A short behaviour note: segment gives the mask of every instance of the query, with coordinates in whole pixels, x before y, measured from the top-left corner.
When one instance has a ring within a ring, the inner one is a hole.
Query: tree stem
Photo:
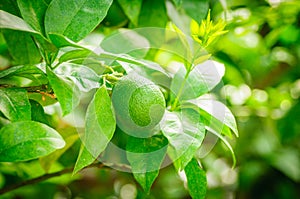
[[[38,183],[54,177],[57,177],[68,173],[72,173],[74,169],[74,167],[70,167],[72,168],[66,168],[60,171],[52,173],[48,173],[35,178],[24,181],[17,184],[14,184],[10,186],[5,187],[1,189],[0,190],[0,195],[4,194],[11,191],[15,190],[21,187],[29,185]],[[105,167],[104,166],[104,164],[100,163],[94,163],[87,167],[88,168],[96,167],[101,168]]]

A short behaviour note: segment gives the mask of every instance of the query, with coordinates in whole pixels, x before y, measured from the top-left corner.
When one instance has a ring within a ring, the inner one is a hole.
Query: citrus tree
[[[119,171],[132,173],[140,187],[138,197],[145,197],[151,193],[151,188],[161,169],[173,165],[176,171],[186,184],[191,198],[205,198],[207,184],[205,171],[201,163],[201,158],[210,151],[214,144],[209,141],[213,136],[221,140],[227,147],[232,155],[232,165],[235,166],[235,156],[227,139],[238,135],[235,119],[231,112],[219,99],[218,90],[222,85],[225,66],[213,57],[215,41],[226,32],[225,23],[222,19],[211,20],[208,1],[204,1],[118,0],[97,0],[89,1],[75,0],[17,1],[3,0],[0,5],[1,50],[0,93],[0,152],[2,187],[0,193],[12,198],[15,189],[59,176],[67,184],[79,177],[82,169],[94,167],[101,169],[111,168]],[[62,178],[68,173],[73,175]]]

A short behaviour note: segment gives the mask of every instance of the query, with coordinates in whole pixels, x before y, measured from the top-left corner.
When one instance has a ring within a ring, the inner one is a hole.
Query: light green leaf
[[[185,168],[184,170],[187,178],[187,182],[188,188],[190,194],[193,199],[205,199],[207,188],[207,182],[206,175],[205,171],[201,168],[200,167],[196,159],[192,159]]]
[[[79,100],[80,95],[80,91],[79,91],[78,87],[68,80],[62,78],[57,75],[47,67],[47,73],[49,81],[54,92],[61,106],[63,112],[63,116],[68,114],[79,104],[80,98]]]
[[[41,33],[44,34],[44,18],[46,10],[48,6],[48,5],[45,1],[39,0],[41,1],[22,0],[17,0],[18,6],[20,10],[22,17],[32,28]]]
[[[144,58],[150,48],[150,44],[147,39],[142,36],[135,31],[131,30],[119,29],[119,30],[108,36],[103,39],[100,45],[102,49],[108,52],[114,53],[117,54],[128,54],[134,57],[139,58]]]
[[[85,144],[82,144],[80,149],[78,157],[73,171],[73,175],[74,175],[82,169],[86,167],[94,162],[96,158],[92,155],[84,145]]]
[[[195,153],[201,145],[203,140],[205,136],[205,127],[203,123],[200,115],[195,111],[191,109],[185,109],[180,112],[170,112],[166,111],[164,119],[161,125],[162,132],[168,140],[169,142],[168,154],[174,163],[175,168],[179,171],[185,168],[188,162],[193,158]]]
[[[83,65],[81,65],[70,63],[63,63],[56,69],[56,73],[61,75],[61,77],[65,77],[71,79],[78,87],[81,91],[87,92],[91,90],[91,89],[98,88],[100,87],[100,83],[99,83],[101,79],[99,75],[98,75],[91,69]]]
[[[154,181],[158,175],[160,167],[165,157],[167,149],[167,145],[168,143],[166,138],[162,136],[153,136],[149,138],[143,138],[129,137],[126,148],[127,152],[127,158],[131,166],[134,177],[137,181],[148,194]]]
[[[86,115],[85,133],[82,139],[83,145],[84,145],[81,150],[79,155],[75,166],[74,173],[78,172],[82,168],[90,164],[99,156],[101,152],[103,152],[113,136],[114,132],[116,128],[116,121],[114,113],[112,106],[111,98],[110,98],[105,86],[103,86],[98,89],[88,107]]]
[[[36,31],[22,19],[16,16],[2,10],[0,10],[0,28],[3,29],[10,29],[22,31],[33,33],[39,34],[38,33],[37,31]]]
[[[142,0],[118,0],[118,2],[122,8],[124,12],[126,15],[135,26],[137,26],[138,22],[138,19],[140,12],[142,4]]]
[[[225,69],[224,65],[218,62],[209,60],[196,66],[193,69],[189,74],[187,78],[186,77],[187,70],[182,66],[175,75],[173,80],[171,84],[171,90],[174,95],[179,97],[180,100],[194,99],[208,92],[214,88],[221,80],[224,75]]]
[[[234,117],[231,111],[222,103],[218,101],[198,98],[199,99],[189,100],[189,102],[195,105],[207,113],[212,116],[219,121],[222,125],[219,129],[221,130],[224,123],[224,125],[225,125],[233,131],[238,138],[238,131],[236,122]],[[229,135],[228,135],[229,137],[231,136]]]
[[[133,71],[138,74],[152,81],[158,85],[161,85],[168,88],[169,86],[170,88],[171,81],[171,77],[167,73],[162,67],[155,63],[144,61],[143,60],[144,65],[129,64],[126,62],[120,62],[122,61],[118,62],[124,69],[127,73],[127,74]]]
[[[11,30],[3,30],[3,35],[6,41],[7,45],[9,51],[11,56],[13,57],[15,64],[35,64],[40,63],[40,62],[42,58],[38,49],[30,33]]]
[[[223,136],[218,132],[212,128],[208,126],[206,126],[206,128],[208,131],[216,136],[221,139],[221,140],[226,146],[229,150],[231,154],[233,161],[232,168],[234,168],[236,164],[236,159],[234,151],[230,144],[226,139],[224,136]]]
[[[45,21],[45,25],[46,33],[56,33],[64,35],[76,42],[82,39],[96,27],[104,18],[107,14],[107,12],[113,0],[104,0],[100,1],[96,0],[79,0],[75,1],[71,0],[53,0],[50,4],[46,12]]]
[[[25,89],[17,88],[0,88],[0,110],[6,117],[12,121],[22,121],[31,120],[31,106],[28,99],[27,92]]]
[[[231,132],[229,127],[227,126],[222,122],[217,119],[212,115],[198,107],[196,104],[188,102],[189,103],[186,103],[182,104],[181,108],[183,109],[190,108],[195,110],[200,114],[203,119],[203,120],[205,123],[205,129],[209,132],[221,139],[221,140],[227,147],[230,151],[233,161],[233,167],[234,167],[236,163],[236,158],[233,149],[230,144],[223,135],[225,135],[229,137],[231,137]]]
[[[55,130],[44,124],[32,121],[19,121],[7,125],[3,127],[0,131],[0,161],[4,162],[8,162],[25,161],[37,158],[42,156],[47,155],[57,149],[64,147],[65,143],[62,137]]]
[[[196,21],[199,22],[205,18],[207,14],[209,7],[209,1],[207,0],[183,0],[181,5],[183,9],[186,13],[188,15]]]
[[[61,134],[66,144],[63,148],[57,150],[50,154],[46,156],[41,157],[39,160],[42,167],[46,172],[48,172],[53,164],[60,158],[62,154],[66,152],[75,142],[79,137],[79,135],[76,128],[66,127],[68,128],[58,129],[58,130]]]

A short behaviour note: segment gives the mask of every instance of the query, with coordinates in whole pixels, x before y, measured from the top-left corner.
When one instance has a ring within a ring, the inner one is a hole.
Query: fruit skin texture
[[[151,131],[160,121],[164,115],[165,107],[166,106],[164,97],[158,86],[151,81],[135,73],[130,73],[132,74],[127,75],[120,79],[115,86],[113,90],[112,97],[113,106],[115,110],[117,118],[117,123],[120,128],[127,133],[135,136],[142,137]]]

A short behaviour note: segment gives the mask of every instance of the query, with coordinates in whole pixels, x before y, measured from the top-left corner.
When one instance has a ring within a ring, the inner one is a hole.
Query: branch
[[[15,190],[21,187],[29,185],[38,183],[54,177],[60,176],[68,173],[72,173],[74,169],[74,167],[70,168],[67,168],[57,172],[45,174],[41,176],[31,179],[21,182],[17,184],[14,184],[10,186],[5,187],[1,189],[0,190],[0,195],[1,195],[5,193]],[[96,163],[92,164],[85,168],[89,168],[96,167],[101,168],[105,167],[105,165],[101,163]]]
[[[48,88],[48,85],[46,84],[41,85],[37,86],[23,87],[19,87],[12,85],[3,84],[1,85],[0,83],[0,88],[21,88],[27,90],[28,93],[38,93],[44,96],[51,97],[49,98],[56,99],[56,97],[52,90]]]

